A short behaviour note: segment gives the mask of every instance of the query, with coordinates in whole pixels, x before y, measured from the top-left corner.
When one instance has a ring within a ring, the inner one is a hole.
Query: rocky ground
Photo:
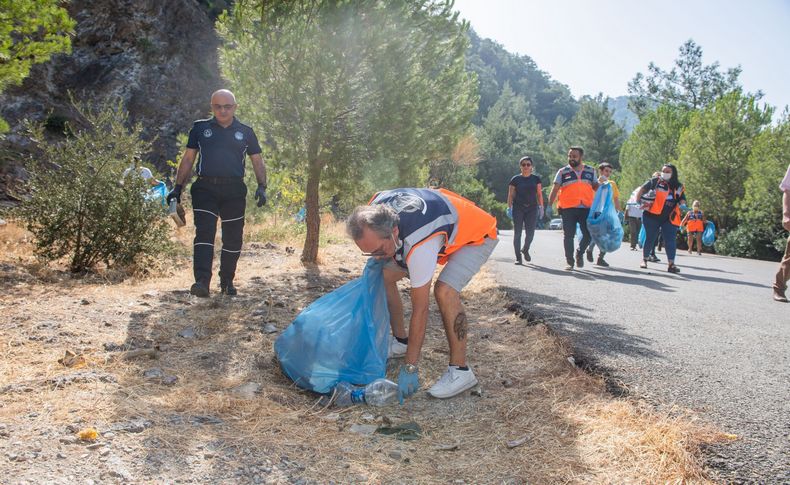
[[[273,356],[273,340],[307,304],[359,274],[365,260],[347,243],[322,249],[321,266],[305,268],[283,245],[249,242],[238,275],[239,296],[197,299],[188,295],[189,260],[179,260],[180,267],[151,278],[118,280],[107,275],[74,278],[6,250],[0,265],[0,348],[0,483],[492,483],[708,481],[712,479],[699,463],[699,444],[720,438],[716,433],[695,426],[693,416],[660,416],[639,403],[612,398],[602,380],[575,367],[571,351],[546,326],[531,318],[528,310],[510,303],[490,276],[481,273],[464,294],[470,318],[470,361],[482,385],[451,400],[434,400],[421,391],[404,405],[385,408],[360,407],[340,409],[326,407],[320,396],[297,389],[281,372]],[[447,350],[437,310],[433,308],[420,370],[423,388],[430,386],[446,368]],[[418,433],[384,434],[397,427],[417,429]],[[395,376],[397,363],[392,362],[388,374]]]

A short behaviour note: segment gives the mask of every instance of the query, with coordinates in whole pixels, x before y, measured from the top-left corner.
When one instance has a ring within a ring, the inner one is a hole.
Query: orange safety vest
[[[445,245],[440,251],[437,262],[444,265],[451,254],[465,246],[483,244],[486,238],[497,239],[496,219],[467,199],[451,191],[444,189],[413,189],[405,188],[379,192],[371,199],[370,204],[384,203],[390,205],[401,217],[399,224],[399,238],[402,242],[402,247],[396,254],[395,259],[398,264],[404,267],[414,249],[437,235],[444,235]]]
[[[440,253],[438,263],[445,264],[450,255],[464,246],[470,245],[474,246],[483,244],[486,238],[497,239],[496,218],[480,208],[473,202],[449,190],[441,188],[437,190],[446,197],[455,208],[458,214],[455,237],[452,243],[448,242]]]
[[[662,212],[666,201],[670,192],[669,184],[666,181],[659,179],[656,184],[655,188],[656,196],[654,201],[648,211],[650,214],[660,215]],[[679,204],[679,197],[683,194],[684,188],[682,185],[675,190],[674,199],[676,203],[670,215],[670,222],[676,226],[680,226],[681,218]]]
[[[693,211],[689,213],[689,217],[687,221],[687,232],[704,232],[703,211]]]
[[[585,166],[579,179],[576,172],[569,166],[564,166],[560,171],[560,186],[558,200],[559,209],[572,208],[582,205],[588,208],[592,206],[594,195],[593,185],[595,180],[595,172],[593,168],[589,166]]]

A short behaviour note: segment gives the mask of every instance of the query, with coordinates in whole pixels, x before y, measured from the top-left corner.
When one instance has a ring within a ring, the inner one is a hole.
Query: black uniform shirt
[[[208,119],[195,121],[189,133],[187,148],[200,150],[196,171],[198,175],[213,177],[236,177],[240,178],[244,177],[245,159],[247,154],[252,155],[261,153],[261,149],[257,138],[252,128],[240,122],[234,117],[233,122],[226,128],[222,127],[214,117]]]

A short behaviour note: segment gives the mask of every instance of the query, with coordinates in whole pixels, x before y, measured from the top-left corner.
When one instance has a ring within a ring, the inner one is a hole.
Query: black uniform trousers
[[[582,234],[582,238],[579,245],[578,252],[584,253],[591,241],[591,237],[587,225],[587,218],[589,214],[589,208],[565,208],[561,210],[561,215],[563,226],[564,237],[563,241],[566,260],[569,264],[574,265],[574,240],[576,233],[576,226],[579,225]]]
[[[222,224],[221,232],[222,246],[219,275],[221,282],[233,280],[241,251],[246,203],[247,188],[242,178],[222,178],[200,177],[191,185],[191,191],[194,219],[196,229],[193,253],[193,269],[196,282],[203,282],[208,288],[212,275],[212,268],[217,221],[221,218]]]

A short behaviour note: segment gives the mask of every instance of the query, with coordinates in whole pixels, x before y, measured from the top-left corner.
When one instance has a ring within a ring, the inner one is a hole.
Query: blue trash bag
[[[587,220],[587,227],[592,239],[596,246],[606,253],[610,253],[616,251],[621,247],[624,231],[616,210],[612,201],[611,188],[610,184],[603,184],[597,189]]]
[[[159,182],[159,183],[146,191],[145,198],[146,200],[155,201],[161,201],[162,206],[166,206],[167,187],[164,182]]]
[[[705,228],[702,235],[702,241],[705,246],[712,246],[715,241],[715,233],[716,229],[715,224],[711,221],[706,221]]]
[[[638,239],[640,248],[641,247],[645,247],[646,233],[644,225],[642,225],[640,230],[639,233]]]
[[[274,349],[284,373],[300,387],[319,393],[330,393],[338,382],[345,381],[359,385],[365,385],[379,378],[385,377],[390,328],[390,321],[382,273],[383,263],[372,258],[368,261],[362,276],[323,296],[304,309],[275,341]]]

